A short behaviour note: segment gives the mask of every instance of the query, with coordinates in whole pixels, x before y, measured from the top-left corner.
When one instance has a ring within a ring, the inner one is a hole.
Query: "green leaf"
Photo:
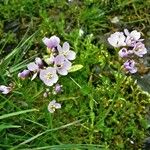
[[[83,65],[79,64],[75,65],[73,65],[69,71],[70,72],[74,72],[79,70],[83,68]]]
[[[17,112],[9,113],[10,114],[5,114],[1,116],[0,115],[0,120],[3,119],[14,116],[26,113],[35,111],[39,111],[36,109],[28,109],[30,110],[25,110]]]
[[[9,124],[11,125],[7,124],[1,124],[0,127],[0,131],[5,130],[3,129],[16,128],[20,128],[22,126],[14,125]]]

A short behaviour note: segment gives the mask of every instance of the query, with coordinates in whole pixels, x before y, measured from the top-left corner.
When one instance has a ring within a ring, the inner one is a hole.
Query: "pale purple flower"
[[[1,93],[7,95],[5,94],[11,93],[9,92],[13,89],[10,87],[8,87],[4,85],[0,85],[0,91]]]
[[[22,72],[18,73],[18,77],[22,79],[24,79],[28,77],[30,73],[30,71],[28,70],[23,70]]]
[[[124,29],[124,31],[125,35],[130,37],[134,39],[132,40],[138,41],[140,39],[141,35],[141,33],[136,30],[133,30],[133,31],[129,33],[128,29]]]
[[[140,42],[139,42],[137,43],[136,43],[133,49],[135,55],[140,56],[138,57],[143,57],[143,54],[144,56],[147,52],[147,50],[144,44]]]
[[[123,58],[123,57],[127,57],[128,55],[128,50],[125,48],[123,48],[118,52],[119,56]]]
[[[63,55],[58,55],[57,57],[56,55],[54,62],[54,66],[59,74],[62,75],[67,75],[68,74],[68,70],[70,69],[72,64],[71,63],[71,62],[66,59]]]
[[[37,57],[36,59],[35,57],[35,62],[32,62],[27,65],[28,70],[32,72],[34,72],[33,76],[31,80],[34,80],[38,74],[41,68],[42,70],[43,66],[44,66],[42,61],[41,58]]]
[[[51,49],[58,47],[56,46],[59,45],[60,41],[59,37],[58,37],[54,35],[54,36],[49,37],[51,38],[44,37],[42,40],[47,47]]]
[[[140,42],[144,40],[139,38],[141,37],[141,33],[136,30],[133,30],[133,31],[129,33],[130,32],[126,29],[124,29],[124,32],[126,36],[127,36],[125,41],[127,45],[128,46],[135,47],[133,46],[137,43],[136,42],[140,41]]]
[[[33,72],[38,72],[39,70],[39,66],[34,62],[32,62],[27,65],[28,70],[32,71]]]
[[[42,62],[41,58],[37,57],[35,59],[35,63],[37,64],[39,68],[42,68],[43,66],[43,60]]]
[[[70,50],[70,46],[68,42],[65,42],[62,47],[59,45],[57,47],[59,54],[60,55],[64,55],[65,58],[69,60],[74,60],[76,56],[76,53],[74,51]]]
[[[110,34],[112,35],[108,38],[108,42],[114,47],[119,47],[126,46],[125,40],[125,36],[124,36],[123,32],[115,32],[114,34]]]
[[[56,73],[56,69],[51,67],[49,67],[45,69],[41,69],[40,72],[40,78],[44,83],[45,85],[50,86],[51,86],[58,81],[58,75]]]
[[[28,70],[35,72],[37,72],[43,67],[43,63],[41,59],[42,58],[37,57],[36,59],[35,57],[35,62],[32,62],[27,65]]]
[[[131,73],[132,73],[132,74],[137,72],[137,67],[135,65],[135,61],[133,60],[127,60],[124,64],[124,68]]]
[[[54,87],[54,89],[53,94],[57,94],[62,92],[62,85],[61,85],[57,83]]]
[[[61,104],[60,103],[56,103],[56,100],[52,100],[49,104],[48,106],[48,110],[50,113],[54,113],[56,109],[60,109],[61,108]]]

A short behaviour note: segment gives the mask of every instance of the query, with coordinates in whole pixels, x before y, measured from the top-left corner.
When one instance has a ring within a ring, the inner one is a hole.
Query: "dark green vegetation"
[[[63,0],[0,0],[0,47],[0,84],[7,84],[12,83],[14,87],[14,91],[10,94],[6,96],[0,94],[0,148],[3,149],[43,149],[63,149],[78,150],[87,149],[92,150],[97,149],[124,150],[141,149],[143,139],[149,135],[149,125],[146,120],[147,108],[150,102],[149,95],[142,91],[132,78],[123,74],[120,70],[121,66],[118,60],[117,54],[112,48],[107,48],[106,37],[112,32],[126,28],[130,30],[136,29],[143,33],[144,38],[149,38],[148,33],[150,25],[150,14],[148,14],[150,7],[150,2],[146,0],[88,0],[68,2]],[[17,73],[21,70],[25,68],[26,64],[37,56],[40,56],[45,53],[45,47],[41,41],[44,36],[50,36],[55,34],[60,37],[63,41],[67,40],[70,44],[73,50],[77,52],[76,64],[82,64],[84,67],[79,71],[70,74],[66,77],[61,78],[61,84],[63,84],[64,92],[55,99],[62,104],[62,109],[56,111],[53,115],[49,114],[47,107],[48,104],[54,97],[43,98],[44,86],[40,81],[36,80],[32,82],[29,80],[22,81],[17,78]],[[120,18],[119,24],[112,24],[110,20],[116,16]],[[84,35],[79,37],[79,29],[84,30]]]

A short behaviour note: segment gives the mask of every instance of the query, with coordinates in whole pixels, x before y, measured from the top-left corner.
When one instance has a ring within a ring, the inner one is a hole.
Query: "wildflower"
[[[4,85],[0,85],[0,92],[3,94],[8,94],[11,90],[13,88],[9,87],[8,87]]]
[[[139,42],[143,41],[143,39],[140,39],[141,35],[141,33],[136,31],[137,30],[133,30],[130,34],[129,31],[126,29],[124,29],[124,32],[127,37],[126,38],[125,43],[126,41],[127,46],[134,47],[136,43],[136,42],[140,41]]]
[[[40,71],[40,79],[46,84],[44,85],[51,86],[58,81],[58,75],[56,73],[56,69],[51,67],[47,67],[49,68],[43,69]]]
[[[63,55],[66,59],[70,60],[74,60],[76,56],[76,53],[75,52],[70,50],[70,46],[68,42],[65,42],[62,47],[59,45],[57,47],[59,54],[59,55]]]
[[[48,106],[48,110],[50,113],[54,113],[56,109],[60,109],[61,108],[61,104],[60,103],[56,103],[56,100],[52,100],[49,104]]]
[[[135,55],[140,56],[138,57],[143,57],[143,54],[144,56],[147,52],[147,49],[146,49],[144,44],[140,42],[136,43],[133,49]]]
[[[59,55],[55,57],[54,62],[54,66],[59,74],[62,75],[67,75],[68,74],[68,70],[70,69],[72,64],[71,63],[71,62],[66,59],[63,55]]]
[[[123,32],[115,32],[114,34],[110,34],[112,35],[108,38],[108,42],[114,47],[119,47],[126,46],[125,40],[125,36],[124,36]]]
[[[62,92],[62,85],[61,85],[57,83],[54,87],[53,94],[57,94]]]
[[[133,30],[130,34],[128,30],[129,29],[124,29],[124,32],[127,37],[130,37],[134,39],[132,40],[138,41],[140,39],[141,35],[141,33],[136,30]]]
[[[39,68],[42,68],[43,66],[43,60],[42,62],[41,58],[37,57],[35,59],[35,63],[37,64]]]
[[[135,65],[135,61],[133,60],[127,60],[124,64],[124,68],[131,73],[132,73],[132,74],[137,72],[137,69]]]
[[[22,72],[18,73],[18,77],[22,79],[24,79],[29,76],[30,72],[29,70],[23,70]]]
[[[35,62],[32,62],[27,65],[28,70],[35,72],[37,72],[43,67],[43,63],[41,59],[42,58],[37,57],[36,59],[35,57]]]
[[[31,80],[35,79],[38,74],[39,71],[41,71],[39,70],[43,68],[43,63],[41,59],[42,58],[37,57],[36,59],[35,57],[35,62],[32,62],[27,65],[27,67],[29,71],[34,72],[34,74]]]
[[[123,57],[127,57],[128,56],[128,52],[126,48],[122,48],[119,52],[119,54],[118,52],[119,56],[123,58]]]
[[[51,38],[44,37],[42,41],[43,41],[46,46],[50,49],[56,48],[57,46],[58,44],[59,46],[60,41],[59,37],[58,37],[54,35],[54,36],[49,37]]]

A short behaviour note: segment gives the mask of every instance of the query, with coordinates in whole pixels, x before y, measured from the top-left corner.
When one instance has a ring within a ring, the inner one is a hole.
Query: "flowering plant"
[[[27,69],[23,70],[22,72],[18,73],[18,77],[21,79],[26,79],[27,77],[31,77],[31,80],[34,80],[37,76],[46,86],[50,87],[53,86],[53,91],[51,92],[55,95],[60,93],[64,90],[62,90],[62,85],[61,85],[58,83],[60,76],[65,76],[69,73],[67,72],[73,72],[78,70],[82,68],[82,65],[72,65],[72,61],[76,58],[76,54],[74,51],[70,50],[70,46],[68,42],[64,42],[62,46],[60,45],[60,41],[59,37],[55,36],[49,37],[51,38],[44,37],[42,41],[46,45],[47,49],[47,55],[43,55],[45,56],[42,58],[37,57],[34,62],[32,62],[27,65]],[[49,112],[52,113],[57,109],[61,108],[61,104],[57,103],[56,104],[56,100],[53,100],[49,103],[48,108]],[[47,97],[49,93],[49,89],[47,89],[47,91],[42,95],[45,97]]]
[[[119,49],[119,53],[118,51],[119,56],[124,62],[123,66],[126,72],[133,74],[137,72],[139,72],[140,67],[143,66],[143,61],[142,63],[141,59],[147,52],[147,50],[144,44],[143,43],[144,39],[140,39],[141,37],[141,33],[135,30],[134,30],[131,32],[130,32],[126,29],[124,29],[124,32],[116,32],[113,34],[108,38],[108,42],[115,48]]]

